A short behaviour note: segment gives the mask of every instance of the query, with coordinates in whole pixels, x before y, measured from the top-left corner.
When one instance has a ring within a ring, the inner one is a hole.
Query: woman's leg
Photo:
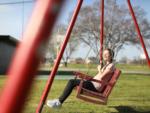
[[[80,80],[76,79],[70,79],[67,84],[62,94],[59,98],[59,100],[62,104],[71,93],[74,87],[78,86],[80,84]]]
[[[53,108],[57,108],[61,106],[62,104],[67,98],[71,93],[74,87],[78,86],[80,84],[80,80],[76,79],[72,79],[68,81],[68,83],[65,88],[62,94],[59,98],[59,99],[52,100],[48,100],[47,103],[48,106]],[[90,90],[95,91],[97,91],[95,87],[94,86],[91,81],[84,81],[83,83],[83,87]]]
[[[83,84],[83,88],[93,91],[98,92],[97,89],[96,89],[91,81],[87,80],[88,81],[84,81]]]

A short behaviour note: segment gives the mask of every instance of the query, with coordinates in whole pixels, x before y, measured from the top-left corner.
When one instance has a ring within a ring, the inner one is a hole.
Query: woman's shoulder
[[[108,65],[108,66],[113,67],[115,67],[115,64],[113,62]]]
[[[115,68],[115,64],[113,62],[111,63],[106,67],[112,70],[116,69]]]

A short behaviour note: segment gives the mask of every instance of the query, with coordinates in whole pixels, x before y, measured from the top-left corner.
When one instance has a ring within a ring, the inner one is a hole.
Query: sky
[[[0,0],[0,35],[10,35],[20,40],[21,40],[23,31],[24,31],[31,15],[35,4],[34,0]],[[75,8],[77,1],[78,0],[66,0],[66,2],[63,8],[59,17],[58,22],[65,23],[68,21],[68,16],[71,11]],[[129,47],[125,47],[125,49],[120,51],[118,58],[119,59],[125,56],[131,59],[132,59],[140,55],[141,53],[141,51],[140,51],[133,46],[127,46]],[[147,19],[150,21],[150,9],[149,4],[150,6],[150,0],[131,0],[132,5],[137,5],[144,9],[145,10]],[[83,57],[83,59],[86,55],[86,51],[88,50],[87,47],[84,51],[84,49],[78,49],[80,50],[73,55],[77,57]],[[83,6],[86,5],[90,5],[95,0],[84,0],[83,2]],[[120,4],[125,4],[125,7],[127,7],[127,5],[126,0],[118,0],[116,1]],[[16,2],[26,2],[23,4],[11,4],[5,5],[1,3],[14,3]],[[31,1],[32,2],[27,2],[27,1]],[[86,47],[82,47],[80,48],[84,48]],[[81,55],[82,52],[82,56]],[[136,54],[133,54],[134,53]]]

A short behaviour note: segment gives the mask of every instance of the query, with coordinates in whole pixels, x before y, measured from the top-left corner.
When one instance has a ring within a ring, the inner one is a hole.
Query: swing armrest
[[[73,73],[75,76],[75,78],[79,78],[89,80],[93,79],[93,77],[86,74],[84,74],[80,72],[73,72]]]
[[[73,72],[75,76],[75,78],[80,78],[82,80],[80,81],[88,80],[99,83],[106,85],[108,85],[112,86],[114,84],[112,83],[111,83],[99,80],[95,79],[93,79],[93,77],[86,74],[84,74],[80,72]]]
[[[102,80],[92,79],[94,78],[90,79],[91,81],[103,84],[104,85],[108,85],[112,86],[114,84],[112,83],[106,82]]]

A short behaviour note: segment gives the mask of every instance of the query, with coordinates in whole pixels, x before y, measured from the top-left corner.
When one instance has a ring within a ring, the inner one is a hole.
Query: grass
[[[127,64],[116,64],[116,67],[124,71],[137,71],[150,72],[150,70],[148,66],[149,65],[144,65],[130,64],[131,65]],[[68,67],[67,68],[65,67],[61,67],[58,69],[62,70],[66,69],[66,70],[69,69],[75,69],[80,71],[84,70],[88,71],[86,70],[91,71],[97,71],[97,64],[89,64],[91,65],[83,64],[68,64]],[[46,70],[50,70],[52,68],[52,64],[51,66],[48,64],[44,65],[41,65],[41,68],[39,69]]]
[[[150,89],[150,84],[149,79],[150,81],[150,76],[122,74],[119,79],[111,94],[109,98],[108,104],[104,106],[105,105],[96,105],[85,102],[76,98],[76,92],[74,89],[73,91],[69,98],[66,100],[61,109],[55,110],[56,109],[51,109],[46,106],[44,106],[43,111],[42,113],[150,113],[150,92],[149,87]],[[26,99],[25,107],[23,111],[23,113],[35,113],[36,107],[37,107],[41,97],[44,88],[47,80],[45,79],[34,79],[34,81],[29,95]],[[67,80],[61,80],[55,79],[51,91],[48,96],[48,99],[53,99],[59,97],[59,96],[63,90],[67,82]],[[149,67],[145,65],[144,66],[138,65],[133,65],[117,64],[117,67],[122,70],[127,71],[131,71],[140,72],[138,71],[145,72],[150,72]],[[74,65],[70,64],[69,63],[68,68],[61,67],[58,69],[62,70],[67,69],[71,69],[69,70],[75,69],[87,71],[88,69],[87,65],[80,64],[76,64]],[[90,67],[89,72],[93,75],[95,74],[96,70],[96,65],[90,65]],[[2,88],[5,82],[6,78],[5,76],[0,76],[0,89]],[[51,69],[50,68],[47,64],[44,68],[43,66],[42,69],[47,70]]]
[[[58,110],[48,108],[47,106],[44,106],[43,113],[150,113],[150,92],[149,87],[150,89],[150,84],[149,79],[150,81],[150,76],[145,76],[139,75],[141,76],[133,75],[121,75],[119,79],[109,98],[108,104],[106,106],[102,105],[96,105],[85,102],[76,98],[76,92],[74,89],[73,92],[67,100],[66,100],[61,109],[56,109]],[[43,90],[46,83],[46,80],[39,79],[35,79],[29,96],[27,97],[25,107],[23,111],[23,113],[35,113],[35,110],[38,104]],[[47,99],[51,99],[56,98],[60,95],[64,88],[67,82],[67,80],[55,80],[52,87],[51,91]],[[2,87],[4,83],[6,78],[4,77],[0,77],[0,88]]]
[[[144,65],[130,64],[131,65],[127,64],[118,64],[115,66],[122,70],[127,71],[139,71],[146,72],[150,72],[150,67],[149,69],[148,65]]]
[[[148,76],[141,76],[131,75],[133,76],[127,75],[122,75],[117,83],[115,88],[110,96],[107,106],[90,104],[77,99],[75,96],[76,96],[76,91],[74,90],[70,97],[67,99],[62,108],[58,110],[54,110],[50,109],[46,106],[44,107],[43,112],[44,113],[50,113],[48,112],[57,113],[110,113],[114,112],[119,113],[135,113],[146,112],[150,112],[150,91],[149,89],[150,85],[149,81],[150,77]],[[30,95],[27,100],[26,107],[24,111],[24,113],[33,113],[36,107],[38,102],[39,102],[39,98],[42,92],[42,90],[46,81],[40,80],[35,80],[34,85],[31,91]],[[48,99],[50,99],[57,98],[61,93],[67,82],[66,80],[55,80],[55,81],[52,87],[51,92],[48,97]]]

